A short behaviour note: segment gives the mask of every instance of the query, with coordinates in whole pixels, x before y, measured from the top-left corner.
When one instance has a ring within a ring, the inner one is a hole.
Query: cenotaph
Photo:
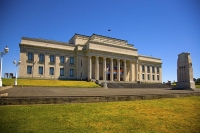
[[[176,88],[179,89],[195,89],[195,84],[193,80],[193,73],[192,62],[191,58],[190,53],[186,52],[184,52],[178,55],[177,68],[177,81]]]

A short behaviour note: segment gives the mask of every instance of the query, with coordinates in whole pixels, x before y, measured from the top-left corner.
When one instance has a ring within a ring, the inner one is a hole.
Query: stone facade
[[[186,88],[186,89],[188,88],[193,89],[195,88],[195,84],[193,80],[193,73],[192,62],[191,58],[190,53],[184,52],[178,55],[177,68],[177,86],[175,87],[179,88],[183,88],[182,89]]]
[[[47,40],[34,38],[22,37],[20,44],[20,58],[21,62],[19,74],[19,78],[32,78],[55,79],[65,79],[90,80],[94,79],[97,80],[120,81],[129,81],[134,82],[138,81],[145,82],[155,82],[162,83],[162,64],[161,59],[148,56],[140,55],[139,56],[138,51],[133,45],[126,43],[128,41],[95,34],[88,36],[76,34],[67,42],[60,42],[51,40]]]

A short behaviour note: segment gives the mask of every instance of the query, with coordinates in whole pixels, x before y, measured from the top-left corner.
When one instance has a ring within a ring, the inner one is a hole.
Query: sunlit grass
[[[100,86],[93,82],[80,81],[76,81],[62,80],[49,80],[33,79],[18,79],[17,82],[18,80],[18,85],[21,86],[53,86],[66,87],[70,87],[87,88],[93,88],[100,87]],[[3,79],[3,85],[14,85],[14,79]]]
[[[196,88],[200,88],[200,85],[196,85],[195,84]]]
[[[195,133],[199,132],[200,126],[200,97],[188,97],[186,98],[180,98],[166,99],[152,100],[138,101],[122,102],[100,103],[75,104],[49,105],[41,105],[19,106],[0,106],[0,126],[1,132],[5,133],[12,132],[18,133],[25,132],[33,132],[38,133],[42,132],[46,133],[53,132],[74,132],[78,133],[83,132],[100,133],[102,132],[111,133],[115,132],[126,133],[132,132],[157,133],[167,132],[172,133]]]

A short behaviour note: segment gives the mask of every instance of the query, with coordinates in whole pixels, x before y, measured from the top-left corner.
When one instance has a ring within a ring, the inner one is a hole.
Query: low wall
[[[19,105],[36,104],[57,104],[76,103],[82,103],[101,102],[110,102],[121,101],[125,101],[144,100],[156,99],[165,98],[172,98],[183,97],[196,96],[200,96],[200,92],[192,92],[194,93],[190,93],[172,94],[160,94],[142,95],[128,95],[122,96],[124,95],[118,96],[87,96],[61,97],[1,97],[0,100],[0,105]]]

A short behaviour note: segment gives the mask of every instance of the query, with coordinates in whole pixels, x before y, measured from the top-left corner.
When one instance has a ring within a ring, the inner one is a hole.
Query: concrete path
[[[128,89],[118,88],[114,89],[94,88],[71,88],[51,87],[13,87],[11,88],[6,90],[0,91],[0,105],[17,105],[38,104],[56,104],[77,103],[99,102],[106,102],[123,101],[144,100],[150,99],[169,98],[181,97],[194,96],[200,96],[200,89],[196,89],[195,91],[187,90],[170,90],[170,88],[140,88]]]
[[[55,96],[65,96],[69,97],[78,96],[123,96],[128,95],[126,96],[135,95],[142,95],[161,94],[176,94],[195,93],[200,93],[200,89],[195,89],[195,91],[187,90],[172,90],[169,88],[140,88],[128,89],[118,88],[114,89],[94,88],[70,88],[52,87],[13,87],[7,90],[4,90],[0,92],[1,94],[6,93],[8,93],[7,97],[34,97],[38,96],[40,97]]]

